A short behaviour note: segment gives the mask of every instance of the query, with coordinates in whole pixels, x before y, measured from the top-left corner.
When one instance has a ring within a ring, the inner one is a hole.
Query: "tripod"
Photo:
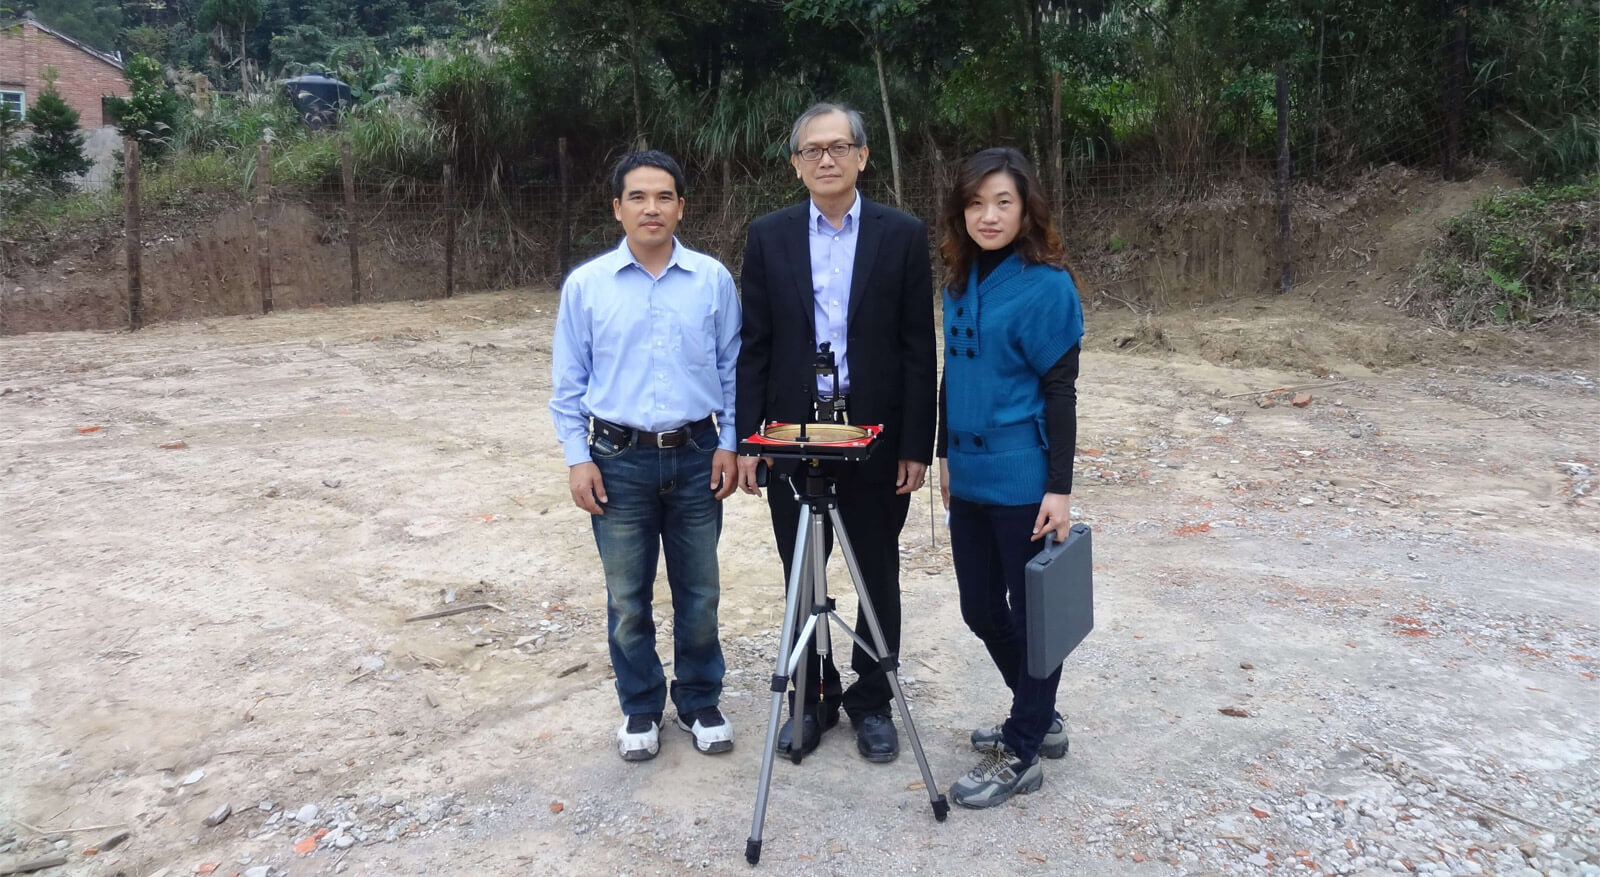
[[[798,765],[802,760],[803,716],[807,676],[805,644],[814,637],[817,653],[825,659],[830,653],[829,621],[836,623],[851,640],[877,661],[893,692],[937,822],[944,822],[950,806],[933,779],[898,679],[898,657],[888,649],[838,510],[837,487],[834,477],[825,474],[819,460],[810,459],[802,476],[804,487],[796,491],[796,499],[802,504],[796,535],[777,662],[771,681],[771,705],[751,834],[746,847],[746,860],[753,866],[760,860],[764,820],[784,697],[790,675],[794,674],[796,696],[790,710],[794,736],[789,758]],[[827,591],[825,525],[830,521],[859,600],[859,611],[871,637],[871,644],[840,618]]]

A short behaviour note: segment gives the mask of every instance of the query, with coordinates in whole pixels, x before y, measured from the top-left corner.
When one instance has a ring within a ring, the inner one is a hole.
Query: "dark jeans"
[[[1038,504],[1022,506],[983,505],[952,497],[950,507],[951,544],[963,619],[985,645],[1013,696],[1010,713],[1002,728],[1005,743],[1025,761],[1032,761],[1054,719],[1056,698],[1061,672],[1059,667],[1046,679],[1035,679],[1027,673],[1025,568],[1044,543],[1030,541]]]
[[[592,516],[592,524],[606,579],[608,642],[623,714],[662,713],[668,692],[662,663],[657,655],[652,603],[659,554],[664,550],[673,610],[675,679],[671,688],[671,699],[680,714],[719,704],[725,666],[718,636],[719,576],[717,550],[723,508],[709,487],[712,457],[717,445],[717,429],[708,426],[678,448],[631,447],[619,450],[603,438],[594,440],[590,454],[600,470],[608,500],[604,515]]]
[[[901,620],[898,539],[909,511],[909,495],[895,495],[894,483],[855,478],[851,469],[844,469],[838,481],[840,514],[863,577],[862,586],[872,604],[890,652],[899,653]],[[891,716],[892,691],[873,658],[853,643],[851,665],[859,679],[841,693],[841,678],[832,657],[821,662],[811,639],[807,644],[807,705],[824,701],[830,707],[841,706],[854,721],[870,715]],[[774,530],[787,583],[792,566],[800,508],[788,479],[774,476],[767,492]],[[872,643],[870,631],[858,608],[855,626],[858,635]],[[829,595],[836,598],[851,588],[847,580],[829,582]],[[836,648],[848,638],[839,630],[830,631],[830,643]],[[825,546],[830,557],[833,543],[831,523],[825,530]]]

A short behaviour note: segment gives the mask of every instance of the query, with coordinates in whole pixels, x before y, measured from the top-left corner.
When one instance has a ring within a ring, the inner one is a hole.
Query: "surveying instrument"
[[[822,343],[814,361],[813,422],[797,424],[769,423],[739,444],[740,455],[801,461],[801,469],[788,478],[800,508],[776,666],[771,681],[771,704],[751,833],[746,846],[746,860],[752,865],[759,863],[762,835],[784,697],[792,674],[796,691],[790,710],[794,741],[789,754],[795,764],[802,762],[807,678],[806,643],[814,639],[817,654],[825,660],[830,653],[830,621],[877,662],[892,690],[936,820],[944,822],[950,805],[933,779],[898,678],[898,655],[888,649],[838,510],[837,481],[831,467],[858,464],[870,458],[883,427],[850,425],[846,399],[839,393],[837,364],[829,343]],[[860,616],[868,629],[870,643],[839,616],[826,587],[826,527],[830,522],[856,592]],[[820,384],[832,387],[828,395],[817,389]]]

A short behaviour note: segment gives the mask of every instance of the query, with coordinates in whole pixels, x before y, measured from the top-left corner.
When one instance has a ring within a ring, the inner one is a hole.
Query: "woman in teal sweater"
[[[993,148],[969,158],[940,216],[941,253],[947,273],[943,301],[945,355],[938,446],[941,488],[950,516],[951,544],[964,620],[986,647],[1012,694],[1010,714],[1002,724],[972,732],[972,746],[985,754],[975,768],[952,786],[951,797],[964,807],[988,807],[1040,788],[1043,779],[1038,757],[1062,758],[1069,747],[1063,720],[1054,707],[1061,668],[1045,679],[1032,678],[1026,668],[1025,567],[1049,533],[1064,541],[1069,529],[1072,464],[1076,435],[1076,382],[1083,322],[1077,290],[1064,261],[1062,246],[1034,171],[1017,149]]]

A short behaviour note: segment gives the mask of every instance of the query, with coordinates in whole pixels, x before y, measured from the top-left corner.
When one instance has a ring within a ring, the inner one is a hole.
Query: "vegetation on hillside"
[[[1538,322],[1578,314],[1600,314],[1600,182],[1560,186],[1546,184],[1498,194],[1478,201],[1470,210],[1446,222],[1444,239],[1432,249],[1422,266],[1429,294],[1422,302],[1447,325],[1458,328]]]
[[[466,174],[518,180],[550,174],[557,137],[567,137],[580,172],[604,167],[607,157],[641,139],[679,153],[713,177],[739,177],[771,167],[794,109],[820,97],[842,98],[864,110],[885,164],[936,162],[994,142],[1020,145],[1048,167],[1058,144],[1068,169],[1111,158],[1151,161],[1174,170],[1276,152],[1275,71],[1281,63],[1290,78],[1296,174],[1333,175],[1379,161],[1433,163],[1470,153],[1515,161],[1531,178],[1570,179],[1594,171],[1600,137],[1600,7],[1589,0],[1436,0],[1412,5],[1380,0],[1080,0],[1031,0],[1003,5],[900,0],[189,0],[158,4],[131,0],[8,0],[104,48],[151,56],[179,83],[203,74],[211,92],[265,101],[281,76],[322,71],[351,83],[359,102],[408,97],[424,124],[444,126],[452,155]],[[1060,76],[1059,126],[1053,110]]]
[[[465,185],[507,190],[556,177],[562,139],[577,183],[598,180],[614,156],[644,141],[680,156],[694,186],[711,182],[752,210],[785,202],[797,185],[786,166],[788,123],[810,102],[825,98],[851,103],[866,116],[878,194],[942,187],[951,162],[979,147],[1011,143],[1032,155],[1052,186],[1105,175],[1108,164],[1182,182],[1277,157],[1279,70],[1288,83],[1290,152],[1295,176],[1332,184],[1384,161],[1458,172],[1476,160],[1504,161],[1532,180],[1577,187],[1538,189],[1531,199],[1569,191],[1590,208],[1600,155],[1600,7],[1591,0],[1142,0],[1032,0],[1003,4],[892,0],[427,0],[6,0],[8,5],[126,56],[134,96],[111,104],[124,134],[141,140],[150,191],[246,191],[260,140],[270,140],[275,185],[329,185],[339,178],[339,140],[351,140],[358,174],[365,181],[437,180],[446,161]],[[1483,265],[1472,284],[1441,261],[1435,279],[1472,289],[1457,322],[1537,319],[1542,269],[1499,263],[1463,241],[1451,231],[1461,266]],[[45,235],[59,219],[115,209],[114,191],[57,198],[16,182],[26,165],[9,149],[0,157],[0,231]],[[338,130],[313,134],[297,117],[278,82],[311,71],[347,81],[355,97]],[[1579,308],[1586,294],[1562,288],[1557,298]]]

